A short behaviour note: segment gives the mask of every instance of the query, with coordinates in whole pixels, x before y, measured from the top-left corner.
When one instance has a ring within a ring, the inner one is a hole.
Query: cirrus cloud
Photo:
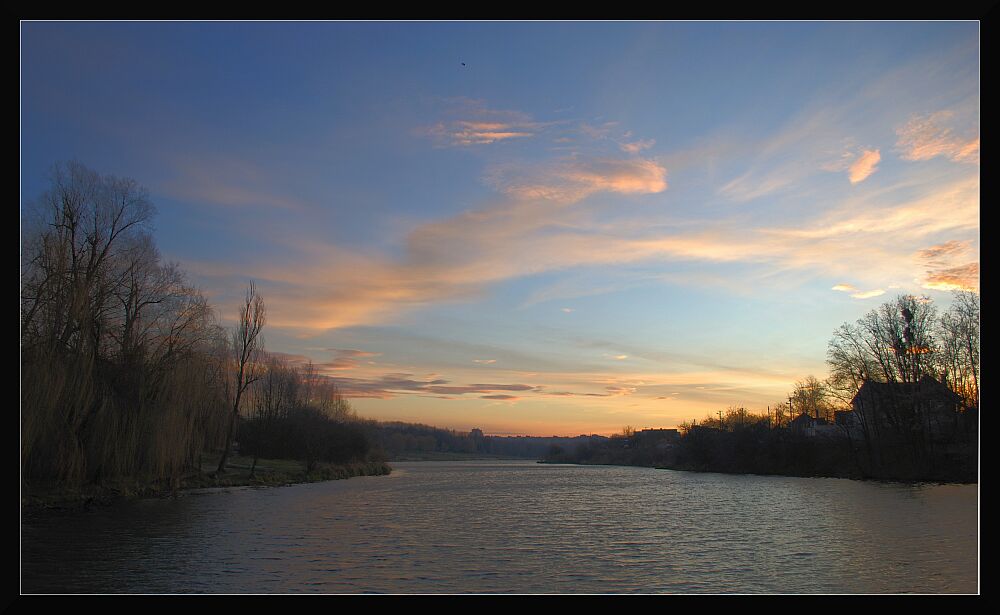
[[[656,161],[647,159],[575,158],[527,167],[522,165],[508,165],[494,168],[487,179],[497,190],[519,200],[546,200],[571,204],[598,192],[607,192],[623,194],[654,194],[667,190],[666,169]]]
[[[897,148],[901,153],[901,157],[907,160],[918,161],[928,160],[935,157],[942,156],[957,162],[979,164],[980,139],[978,135],[971,134],[979,130],[966,130],[964,135],[956,134],[956,114],[948,109],[925,115],[916,115],[896,130],[897,138]]]

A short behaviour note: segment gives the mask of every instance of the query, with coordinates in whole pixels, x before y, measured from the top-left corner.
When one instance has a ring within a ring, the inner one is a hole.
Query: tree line
[[[372,448],[352,409],[333,384],[310,368],[290,365],[265,351],[262,334],[267,317],[264,301],[251,281],[239,310],[236,326],[227,331],[203,293],[191,284],[178,265],[162,261],[151,233],[155,210],[147,192],[133,180],[98,174],[76,162],[55,167],[48,191],[22,208],[20,314],[21,376],[21,475],[23,481],[55,481],[66,485],[99,484],[124,478],[177,485],[184,476],[201,472],[201,455],[209,451],[221,454],[214,472],[225,473],[236,440],[242,455],[303,459],[310,468],[318,463],[366,459]]]
[[[940,315],[930,299],[905,294],[836,329],[828,345],[829,376],[823,381],[811,375],[795,383],[793,390],[774,404],[755,411],[737,404],[679,426],[679,438],[672,443],[640,438],[629,425],[609,439],[588,441],[572,449],[552,448],[547,455],[548,461],[656,466],[696,470],[822,476],[957,480],[964,481],[976,479],[978,412],[980,401],[980,296],[975,292],[955,291],[950,307]],[[933,431],[915,418],[938,392],[932,379],[951,392],[955,430]],[[855,422],[836,420],[839,412],[854,414],[851,402],[865,383],[875,383],[883,394],[876,413],[885,417],[874,430],[873,413],[861,413]]]

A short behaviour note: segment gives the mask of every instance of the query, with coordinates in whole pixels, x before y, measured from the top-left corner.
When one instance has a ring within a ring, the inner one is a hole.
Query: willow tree
[[[49,189],[36,201],[25,203],[22,232],[21,290],[21,445],[24,478],[59,479],[70,483],[130,477],[159,479],[177,478],[214,432],[220,409],[214,381],[193,376],[205,362],[205,351],[215,331],[214,316],[203,294],[185,282],[185,275],[174,265],[162,263],[151,234],[154,209],[146,191],[133,180],[99,174],[77,163],[56,166]]]

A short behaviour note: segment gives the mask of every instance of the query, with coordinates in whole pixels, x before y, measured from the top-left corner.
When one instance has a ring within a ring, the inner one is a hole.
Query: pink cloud
[[[978,135],[967,134],[963,136],[954,133],[954,114],[950,111],[940,111],[929,115],[915,116],[897,130],[897,147],[904,159],[918,161],[927,160],[941,155],[954,161],[979,164],[979,155],[980,139]]]
[[[559,202],[575,202],[599,192],[609,192],[623,194],[654,194],[667,190],[666,169],[654,160],[640,159],[619,160],[602,158],[598,159],[572,159],[526,168],[521,166],[497,168],[488,179],[498,190],[519,200],[549,200]]]
[[[850,166],[848,171],[850,183],[854,184],[863,181],[877,170],[877,165],[881,159],[880,153],[877,148],[876,150],[865,150]]]

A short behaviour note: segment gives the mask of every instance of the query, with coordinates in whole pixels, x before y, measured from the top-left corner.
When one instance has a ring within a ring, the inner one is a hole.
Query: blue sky
[[[499,433],[571,434],[674,425],[736,403],[763,410],[808,375],[825,376],[825,346],[835,328],[900,293],[926,294],[944,307],[952,289],[979,287],[979,24],[975,22],[769,23],[78,23],[21,23],[21,202],[41,194],[53,163],[75,159],[103,173],[132,177],[148,188],[158,211],[156,240],[165,258],[178,262],[229,320],[249,278],[258,282],[269,308],[268,349],[321,365],[363,415]]]

